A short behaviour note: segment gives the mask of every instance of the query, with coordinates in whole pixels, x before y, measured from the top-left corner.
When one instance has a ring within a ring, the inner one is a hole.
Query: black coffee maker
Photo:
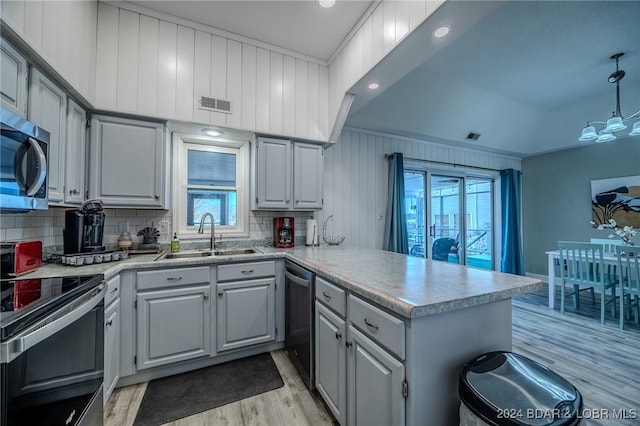
[[[105,251],[105,247],[102,245],[104,229],[105,216],[102,201],[97,199],[85,201],[78,210],[66,210],[65,215],[64,244],[64,254],[71,254],[87,252],[100,252]]]

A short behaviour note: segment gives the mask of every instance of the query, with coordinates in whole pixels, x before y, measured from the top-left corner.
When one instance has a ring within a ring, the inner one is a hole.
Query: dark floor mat
[[[147,388],[133,425],[146,426],[155,426],[205,411],[252,396],[282,387],[284,383],[270,354],[266,353],[177,375],[151,381]]]

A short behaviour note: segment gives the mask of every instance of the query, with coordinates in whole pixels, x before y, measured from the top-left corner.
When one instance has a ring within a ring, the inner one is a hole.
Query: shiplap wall
[[[209,124],[307,139],[328,140],[328,68],[321,63],[282,53],[280,49],[272,49],[217,34],[198,24],[177,23],[99,2],[97,47],[96,106],[101,109]],[[198,108],[197,101],[203,95],[232,101],[232,114],[205,111]]]
[[[370,15],[363,20],[358,28],[352,31],[352,37],[329,59],[329,115],[332,127],[335,121],[337,113],[346,92],[413,30],[437,9],[445,0],[382,0]]]
[[[89,102],[93,102],[95,98],[97,1],[70,1],[2,0],[1,9],[2,20],[12,28],[24,41]]]
[[[382,248],[382,244],[388,187],[388,161],[383,155],[399,151],[407,158],[437,161],[496,169],[521,168],[521,159],[422,141],[389,136],[350,129],[346,129],[342,132],[339,142],[325,150],[324,189],[324,209],[318,216],[322,221],[330,215],[334,215],[334,221],[328,223],[327,235],[342,235],[346,237],[344,244],[353,247]]]

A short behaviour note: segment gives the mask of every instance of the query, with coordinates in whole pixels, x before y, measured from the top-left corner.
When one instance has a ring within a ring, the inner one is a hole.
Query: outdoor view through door
[[[493,181],[489,178],[484,178],[438,175],[420,171],[404,171],[405,183],[406,220],[409,240],[410,255],[429,258],[436,260],[462,264],[485,269],[493,269]],[[424,198],[429,190],[430,197]]]

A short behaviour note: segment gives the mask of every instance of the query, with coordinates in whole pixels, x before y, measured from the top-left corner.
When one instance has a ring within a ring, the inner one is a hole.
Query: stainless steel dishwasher
[[[304,382],[309,389],[314,389],[314,372],[315,368],[314,359],[314,292],[315,274],[289,261],[285,261],[285,305],[286,309],[285,322],[285,344],[292,362],[300,374]]]

